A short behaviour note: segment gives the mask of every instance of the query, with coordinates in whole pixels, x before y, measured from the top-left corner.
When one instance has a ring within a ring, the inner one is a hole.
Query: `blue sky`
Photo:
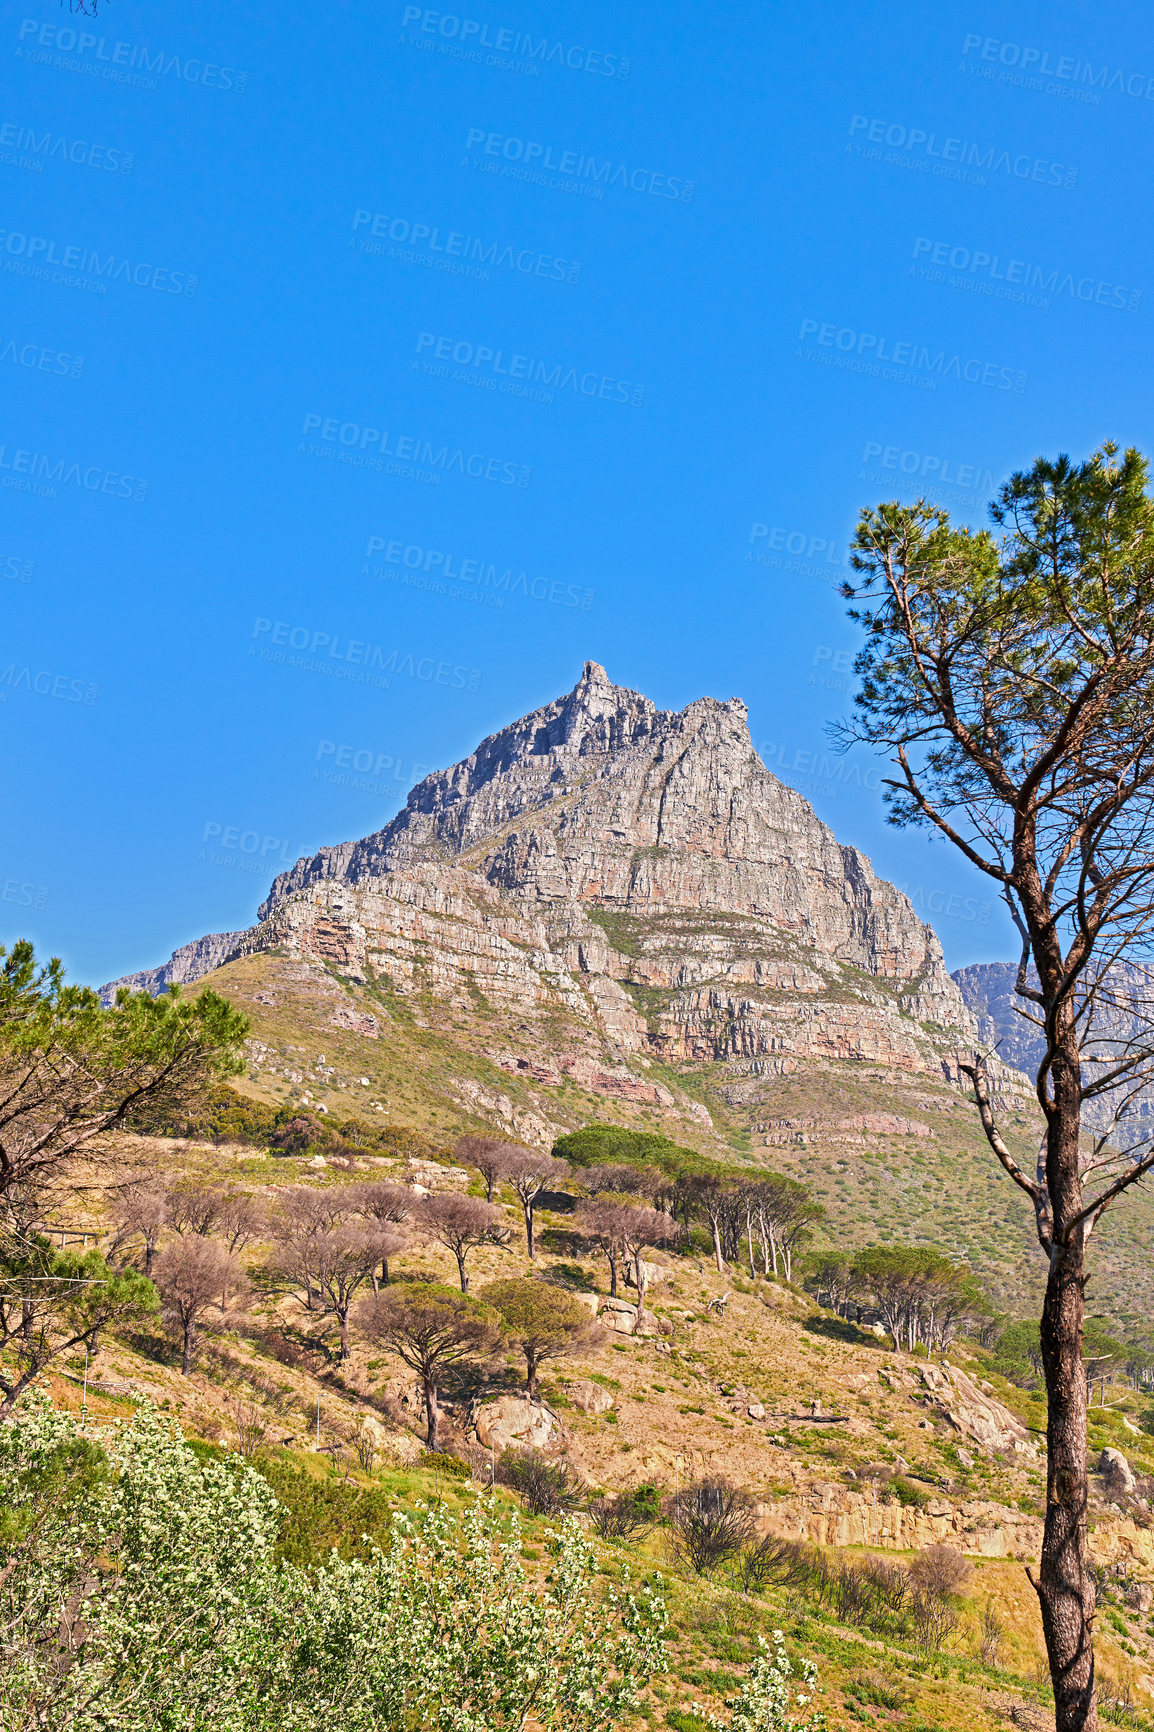
[[[5,822],[0,848],[2,942],[25,933],[90,982],[160,961],[190,937],[249,924],[273,872],[305,851],[378,828],[424,771],[461,758],[488,732],[571,687],[588,657],[665,708],[740,694],[764,758],[936,924],[951,966],[1011,953],[1012,937],[988,891],[946,847],[884,825],[873,757],[831,755],[822,729],[849,708],[855,635],[834,585],[859,507],[928,490],[958,518],[980,523],[993,486],[1041,453],[1085,454],[1106,437],[1150,446],[1152,240],[1141,217],[1154,129],[1154,19],[1132,2],[1093,15],[1074,5],[574,6],[471,0],[456,12],[346,0],[287,7],[102,0],[96,21],[45,1],[4,8],[0,32],[0,382],[0,704]]]

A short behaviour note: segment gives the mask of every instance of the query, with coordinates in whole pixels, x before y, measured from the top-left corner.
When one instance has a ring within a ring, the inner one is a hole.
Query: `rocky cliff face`
[[[323,850],[276,879],[260,915],[269,916],[292,892],[335,879],[354,886],[408,868],[454,862],[497,889],[546,908],[570,902],[641,916],[680,911],[743,915],[766,921],[801,944],[888,980],[919,983],[922,999],[956,1020],[960,1001],[944,970],[937,936],[915,916],[908,899],[876,876],[858,850],[840,845],[802,797],[769,774],[755,753],[741,700],[700,699],[679,713],[657,711],[646,697],[613,685],[598,664],[588,663],[574,691],[484,741],[473,756],[417,785],[402,812],[382,830],[361,841]]]
[[[803,798],[768,772],[753,749],[742,702],[699,699],[680,712],[663,712],[589,662],[573,691],[487,739],[470,758],[421,782],[397,817],[371,837],[322,850],[277,879],[251,932],[202,941],[204,964],[274,949],[463,1017],[483,1004],[493,1050],[486,1055],[507,1072],[543,1070],[540,1082],[597,1076],[596,1092],[658,1102],[665,1089],[643,1075],[649,1062],[722,1061],[738,1079],[783,1075],[809,1060],[858,1060],[941,1077],[959,1036],[972,1041],[974,1025],[943,963],[938,937],[856,849],[840,844]],[[152,979],[194,977],[187,947]]]
[[[155,968],[124,976],[105,984],[100,990],[102,1000],[108,1005],[114,1001],[117,989],[123,986],[134,991],[143,991],[155,996],[165,991],[169,985],[190,983],[221,966],[236,950],[245,933],[243,929],[239,931],[209,934],[178,948],[167,962]]]

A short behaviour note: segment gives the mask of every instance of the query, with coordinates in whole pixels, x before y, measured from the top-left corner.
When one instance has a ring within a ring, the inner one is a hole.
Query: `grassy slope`
[[[693,1472],[722,1470],[764,1501],[798,1500],[875,1462],[907,1462],[913,1481],[956,1502],[978,1498],[1037,1511],[1042,1485],[1039,1469],[980,1455],[968,1472],[959,1465],[948,1427],[926,1428],[917,1392],[894,1353],[823,1316],[805,1297],[782,1287],[715,1272],[708,1261],[666,1257],[671,1277],[651,1293],[653,1306],[674,1328],[672,1353],[659,1355],[649,1341],[607,1337],[589,1357],[551,1369],[544,1389],[567,1426],[570,1451],[592,1484],[613,1488],[652,1479],[668,1490]],[[980,1560],[946,1654],[931,1657],[838,1625],[776,1586],[753,1598],[724,1583],[690,1579],[676,1568],[660,1531],[640,1545],[604,1549],[604,1569],[661,1569],[670,1581],[675,1630],[669,1679],[659,1680],[647,1710],[653,1722],[695,1732],[693,1700],[719,1702],[753,1652],[757,1635],[780,1627],[821,1665],[834,1726],[881,1723],[911,1732],[926,1728],[992,1728],[1005,1723],[1006,1704],[1035,1705],[1041,1646],[1035,1602],[1021,1563]],[[360,1417],[406,1395],[410,1381],[396,1362],[357,1350],[338,1377],[328,1345],[310,1342],[306,1317],[265,1278],[266,1247],[250,1249],[255,1291],[247,1309],[222,1320],[195,1374],[186,1380],[158,1330],[129,1343],[110,1341],[89,1373],[99,1389],[89,1404],[109,1418],[146,1394],[178,1415],[190,1434],[233,1445],[244,1422],[263,1426],[265,1446],[322,1487],[339,1480],[338,1504],[358,1484],[392,1503],[467,1493],[421,1467],[417,1406],[392,1407],[393,1450],[370,1482],[346,1447],[336,1467],[315,1450],[318,1403],[322,1444],[350,1437]],[[310,1168],[302,1159],[240,1158],[240,1151],[130,1138],[123,1153],[181,1172],[229,1178],[272,1202],[283,1187],[302,1182],[345,1184],[352,1175]],[[1098,1645],[1105,1676],[1132,1682],[1153,1665],[1147,1632],[1128,1614],[1121,1622],[1134,1656],[1123,1653],[1116,1605],[1100,1619]],[[564,1211],[543,1218],[541,1266],[579,1262],[586,1280],[606,1291],[604,1269],[592,1259],[575,1259]],[[1111,1412],[1095,1416],[1094,1448],[1110,1442],[1123,1446],[1137,1471],[1154,1472],[1154,1439],[1135,1437]],[[980,1611],[991,1599],[1008,1629],[999,1671],[984,1670],[976,1659]],[[516,1231],[509,1247],[474,1254],[473,1290],[492,1276],[527,1272],[523,1243]],[[609,1416],[584,1416],[566,1396],[573,1378],[593,1376],[613,1391],[615,1407]],[[339,1507],[320,1516],[322,1540],[354,1539],[365,1527],[363,1512]],[[454,1276],[447,1253],[423,1244],[399,1258],[396,1266]],[[77,1358],[51,1381],[57,1400],[78,1404],[84,1363]],[[795,1418],[813,1399],[848,1418],[846,1426],[816,1429]],[[1043,1410],[1026,1395],[998,1382],[998,1392],[1036,1427]],[[518,1387],[518,1368],[511,1359],[487,1371],[488,1392]],[[272,1329],[290,1349],[287,1364],[254,1335]],[[987,1369],[978,1350],[954,1349],[953,1361]],[[707,1307],[722,1291],[730,1295],[724,1318]],[[758,1424],[745,1411],[757,1399],[770,1411]],[[529,1522],[529,1557],[538,1546],[539,1523]],[[475,1384],[453,1391],[462,1401],[479,1392]],[[318,1524],[316,1507],[296,1532]],[[846,1381],[872,1372],[863,1390]]]
[[[208,978],[252,1018],[254,1039],[272,1050],[257,1055],[239,1089],[276,1104],[298,1099],[306,1085],[335,1112],[414,1127],[447,1143],[463,1131],[508,1127],[461,1104],[456,1085],[463,1078],[565,1129],[598,1120],[657,1130],[721,1159],[783,1170],[804,1181],[827,1210],[829,1240],[853,1246],[878,1241],[932,1243],[969,1262],[999,1305],[1014,1312],[1033,1311],[1044,1275],[1028,1205],[986,1147],[972,1107],[946,1084],[863,1065],[826,1063],[782,1078],[736,1079],[720,1064],[651,1065],[637,1075],[666,1083],[710,1109],[712,1132],[681,1112],[605,1098],[569,1083],[553,1089],[508,1074],[485,1055],[495,1048],[522,1050],[537,1058],[577,1045],[563,1015],[547,1026],[510,1023],[493,1012],[478,990],[468,1013],[421,994],[402,997],[382,985],[354,986],[333,971],[265,954],[242,959]],[[1106,1217],[1096,1232],[1089,1309],[1118,1322],[1154,1316],[1154,1266],[1148,1254],[1154,1222],[1154,1192],[1134,1193]],[[835,1121],[864,1111],[893,1113],[931,1125],[929,1137],[840,1134]],[[1010,1114],[1006,1139],[1028,1170],[1033,1166],[1040,1117],[1027,1107]],[[368,1011],[378,1018],[381,1036],[375,1040],[333,1026],[331,1016],[342,1007]],[[799,1117],[823,1120],[816,1128],[771,1133],[796,1140],[768,1144],[764,1126]],[[331,1068],[326,1078],[315,1066],[320,1054]]]

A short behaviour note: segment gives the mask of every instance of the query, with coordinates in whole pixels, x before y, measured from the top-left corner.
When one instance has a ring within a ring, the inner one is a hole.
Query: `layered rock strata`
[[[257,927],[232,939],[231,957],[274,948],[415,998],[424,994],[465,1016],[479,1004],[508,1027],[490,1056],[510,1073],[532,1068],[543,1087],[572,1081],[609,1096],[668,1104],[665,1085],[643,1075],[648,1061],[723,1061],[738,1078],[782,1075],[808,1061],[856,1060],[940,1077],[960,1041],[973,1041],[973,1022],[944,966],[937,936],[856,848],[840,844],[803,798],[768,772],[752,747],[743,703],[702,698],[679,712],[660,711],[642,695],[613,685],[598,664],[587,663],[575,690],[490,737],[468,758],[414,787],[403,810],[379,832],[303,859],[274,882]],[[565,1030],[562,1044],[510,1040],[507,1029],[546,1021]]]

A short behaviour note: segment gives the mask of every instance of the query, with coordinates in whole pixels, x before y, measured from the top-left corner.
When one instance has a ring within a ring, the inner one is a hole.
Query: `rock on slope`
[[[517,1019],[522,1049],[527,1019],[565,1024],[564,1054],[554,1040],[532,1043],[535,1058],[552,1048],[557,1072],[597,1065],[627,1091],[633,1064],[655,1058],[722,1060],[740,1074],[784,1074],[806,1059],[859,1059],[940,1077],[959,1034],[972,1040],[972,1021],[944,965],[937,936],[856,849],[840,844],[803,798],[768,772],[752,747],[743,703],[701,698],[680,712],[660,711],[644,696],[612,684],[601,666],[588,662],[575,690],[486,739],[472,756],[414,787],[402,812],[373,836],[321,850],[275,880],[256,927],[235,939],[232,957],[270,949],[333,965],[343,975],[466,1009],[480,997],[496,1018]],[[505,1052],[498,1059],[508,1070],[526,1062]]]

